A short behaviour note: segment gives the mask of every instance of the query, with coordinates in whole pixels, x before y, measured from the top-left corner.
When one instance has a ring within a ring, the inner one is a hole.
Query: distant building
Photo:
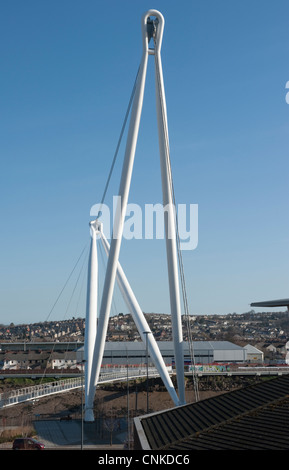
[[[82,370],[83,366],[84,347],[83,344],[77,346],[77,343],[71,344],[72,350],[65,350],[67,343],[56,343],[60,350],[54,351],[45,349],[53,347],[53,343],[43,343],[33,344],[38,350],[23,351],[23,344],[17,343],[13,343],[14,351],[0,351],[0,370],[39,369],[77,369]],[[227,341],[194,341],[191,348],[189,342],[184,342],[184,363],[188,364],[192,362],[196,364],[229,363],[241,363],[247,360],[248,349],[239,346]],[[120,342],[108,341],[105,344],[102,366],[123,366],[127,365],[142,366],[146,365],[146,345],[141,341]],[[165,363],[168,366],[174,365],[174,345],[173,341],[158,341],[157,343]],[[153,364],[149,356],[149,365]],[[43,346],[43,350],[39,349]]]
[[[51,368],[54,369],[77,369],[82,370],[82,364],[79,362],[77,362],[77,356],[76,352],[72,351],[67,351],[69,352],[53,352],[50,357],[49,363]]]
[[[288,364],[289,364],[289,342],[286,342],[285,346],[286,350],[285,363]]]
[[[0,370],[21,370],[44,369],[46,369],[49,358],[49,354],[45,352],[36,352],[32,351],[34,352],[29,352],[25,353],[21,352],[10,352],[0,353]]]
[[[244,347],[244,348],[246,351],[247,358],[247,362],[256,363],[263,363],[264,361],[264,353],[255,347],[249,344]]]
[[[218,362],[229,363],[245,362],[247,358],[245,349],[228,341],[195,341],[192,350],[188,342],[184,342],[184,362],[191,362],[191,354],[193,351],[194,357],[195,364],[206,364]],[[110,365],[142,365],[146,364],[146,344],[140,341],[136,342],[112,342],[106,341],[102,364],[103,366]],[[174,348],[173,341],[159,341],[157,343],[165,363],[168,366],[174,364]],[[83,347],[79,349],[79,355],[83,354]]]

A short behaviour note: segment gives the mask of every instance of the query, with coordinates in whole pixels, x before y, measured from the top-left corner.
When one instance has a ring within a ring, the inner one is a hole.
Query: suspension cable
[[[133,100],[135,92],[137,80],[139,73],[140,68],[139,66],[136,76],[133,88],[131,94],[129,102],[120,134],[115,152],[107,180],[101,201],[101,206],[102,207],[106,194],[112,174],[113,170],[118,154],[119,149],[126,125],[129,114]],[[51,309],[46,319],[47,322],[49,318],[64,290],[79,262],[87,245],[83,249],[78,259],[69,276],[60,292]],[[98,215],[99,218],[101,207]],[[78,283],[79,277],[77,281]]]
[[[140,66],[139,66],[133,87],[128,105],[123,123],[118,141],[113,159],[107,180],[104,190],[100,205],[99,214],[98,212],[97,218],[100,216],[101,210],[107,191],[112,174],[118,154],[121,143],[128,118],[132,104],[135,93],[138,76],[139,74]]]
[[[64,316],[64,319],[67,314],[69,309],[75,292],[76,292],[76,288],[78,287],[79,281],[82,274],[83,273],[84,265],[87,261],[87,255],[86,255],[83,260],[83,262],[81,267],[73,289],[67,306]]]
[[[66,281],[60,292],[51,309],[45,321],[48,321],[49,318],[56,305],[69,281],[79,262],[84,252],[87,247],[87,245],[85,245],[75,264]]]

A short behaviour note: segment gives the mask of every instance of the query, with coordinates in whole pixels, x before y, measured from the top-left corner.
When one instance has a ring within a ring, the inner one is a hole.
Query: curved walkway
[[[54,394],[66,392],[78,388],[84,387],[84,377],[76,377],[74,378],[64,379],[57,381],[26,387],[8,392],[0,393],[0,409],[10,406],[18,404],[23,402],[36,400]],[[149,376],[150,377],[155,377],[159,375],[155,368],[144,369],[136,368],[126,369],[125,367],[111,371],[103,371],[100,377],[99,383],[105,383],[117,381],[123,381],[141,377],[146,377],[147,371]]]

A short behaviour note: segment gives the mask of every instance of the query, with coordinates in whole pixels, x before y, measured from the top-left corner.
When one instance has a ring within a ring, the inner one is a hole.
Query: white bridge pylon
[[[98,220],[91,222],[91,245],[88,276],[85,348],[85,421],[94,421],[93,404],[96,389],[99,379],[105,344],[114,288],[116,279],[135,322],[142,340],[147,341],[148,351],[175,405],[185,404],[183,343],[182,330],[176,237],[176,224],[173,200],[166,107],[160,52],[164,27],[164,19],[161,13],[155,10],[149,10],[142,18],[143,53],[135,90],[128,133],[119,191],[119,200],[122,207],[114,221],[113,234],[110,247],[103,233],[101,225]],[[136,147],[142,109],[148,58],[152,54],[155,58],[156,100],[163,199],[163,205],[166,209],[167,217],[164,217],[166,240],[167,261],[173,336],[178,390],[179,396],[177,395],[156,342],[130,286],[119,263],[119,256]],[[98,321],[97,320],[97,256],[96,239],[100,236],[101,240],[108,257]],[[152,39],[154,43],[154,48],[150,48],[149,44]]]

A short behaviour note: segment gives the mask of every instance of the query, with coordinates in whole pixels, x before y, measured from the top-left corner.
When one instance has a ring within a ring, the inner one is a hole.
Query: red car
[[[13,445],[13,450],[42,450],[46,447],[42,443],[32,438],[18,438],[14,440]]]

